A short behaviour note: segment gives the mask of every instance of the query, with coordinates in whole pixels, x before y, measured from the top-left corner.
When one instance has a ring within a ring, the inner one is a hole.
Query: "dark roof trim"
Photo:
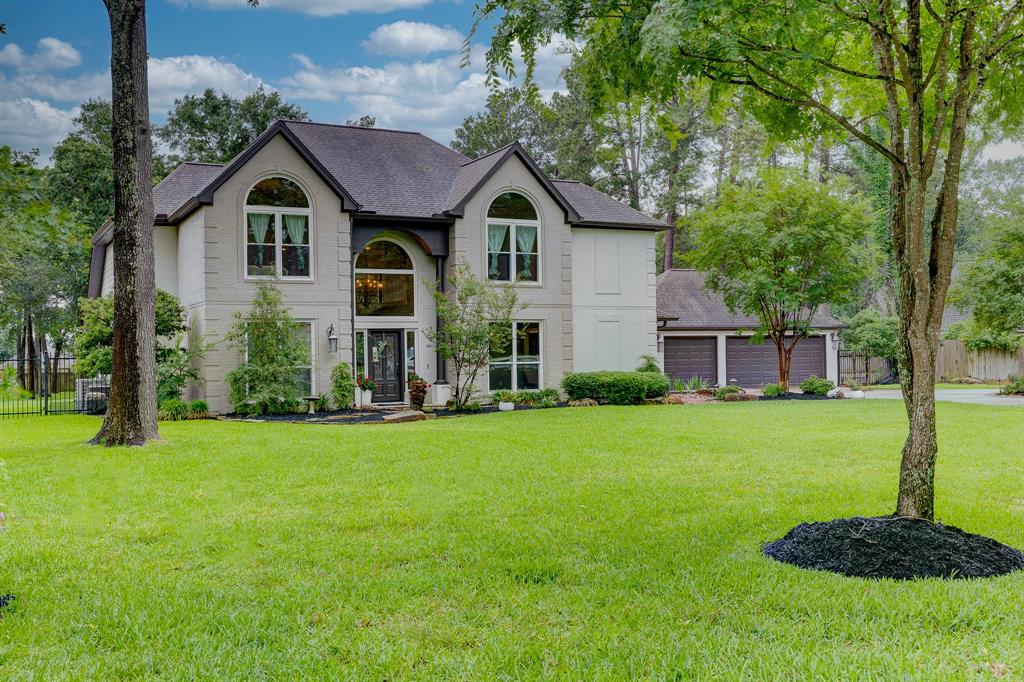
[[[170,215],[155,215],[155,225],[176,225],[203,204],[198,198],[192,197]]]
[[[353,222],[365,223],[376,222],[425,223],[449,226],[454,224],[456,217],[442,215],[427,217],[422,216],[418,217],[413,216],[389,215],[378,214],[370,212],[355,212],[352,216]]]
[[[91,257],[87,295],[91,298],[95,298],[101,295],[102,287],[103,271],[105,262],[106,252],[110,239],[105,243],[94,240]]]
[[[113,223],[112,219],[107,219],[99,229],[92,235],[91,240],[92,244],[96,245],[98,244],[107,245],[113,240]]]
[[[576,223],[581,217],[519,143],[515,142],[508,146],[502,156],[466,194],[462,197],[457,205],[446,213],[460,218],[464,217],[465,206],[468,202],[512,156],[518,156],[530,172],[562,209],[567,223]],[[484,158],[499,152],[493,152],[480,158]]]
[[[580,220],[575,222],[571,223],[571,227],[578,227],[585,228],[589,227],[600,228],[612,228],[651,231],[660,231],[669,229],[669,224],[631,223],[589,220]]]
[[[341,199],[343,212],[358,210],[359,204],[337,181],[282,120],[277,120],[250,145],[225,167],[224,171],[220,174],[197,195],[198,204],[212,204],[214,193],[236,172],[241,168],[277,134],[281,134],[284,138],[334,192]],[[188,213],[182,214],[184,206],[173,214],[182,218]]]

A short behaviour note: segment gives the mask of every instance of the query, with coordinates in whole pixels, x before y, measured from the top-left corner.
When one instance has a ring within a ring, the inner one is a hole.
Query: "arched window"
[[[245,217],[246,223],[246,275],[250,277],[311,278],[310,213],[308,198],[296,182],[283,177],[272,177],[260,181],[251,188],[246,199]]]
[[[369,243],[358,256],[355,263],[356,315],[370,317],[415,317],[415,275],[413,262],[408,253],[399,245],[390,241],[380,240]]]
[[[489,207],[487,217],[487,261],[488,279],[498,281],[539,281],[540,260],[539,255],[540,223],[537,212],[532,202],[522,194],[514,192],[505,192],[494,199]]]

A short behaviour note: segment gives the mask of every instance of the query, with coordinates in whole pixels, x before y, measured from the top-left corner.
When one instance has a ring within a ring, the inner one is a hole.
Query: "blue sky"
[[[259,9],[248,8],[244,0],[148,0],[151,111],[154,121],[161,122],[176,97],[211,87],[240,97],[262,84],[303,105],[315,121],[340,122],[365,114],[376,115],[379,126],[417,130],[447,143],[461,119],[482,109],[488,93],[481,63],[486,30],[477,37],[471,66],[459,68],[461,43],[473,22],[473,3],[456,0],[263,0]],[[0,0],[0,20],[7,25],[7,36],[0,36],[0,142],[21,149],[39,148],[44,163],[54,144],[65,136],[80,103],[91,97],[109,97],[109,28],[102,0]],[[569,58],[553,45],[541,55],[537,83],[547,92],[561,87],[559,72]]]

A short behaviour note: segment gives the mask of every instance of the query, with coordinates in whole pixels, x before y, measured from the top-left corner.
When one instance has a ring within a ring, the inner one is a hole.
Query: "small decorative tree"
[[[352,374],[351,366],[346,362],[339,362],[332,370],[331,374],[332,388],[332,399],[335,407],[342,410],[349,409],[354,405],[354,395],[355,383]]]
[[[513,317],[521,308],[514,286],[492,283],[477,277],[466,263],[458,263],[449,277],[450,290],[445,293],[435,291],[434,297],[440,329],[426,331],[426,336],[445,360],[451,363],[453,374],[452,392],[455,408],[462,409],[473,395],[480,372],[489,366],[490,348],[507,346],[513,334]]]
[[[300,327],[284,304],[280,291],[270,284],[261,284],[247,316],[237,313],[227,337],[244,355],[244,362],[237,368],[227,373],[226,378],[230,386],[230,398],[237,412],[252,415],[286,412],[298,406],[302,394],[298,368],[310,363],[308,343],[301,338]]]
[[[699,217],[698,245],[693,257],[697,267],[706,273],[705,287],[720,293],[731,312],[756,316],[759,321],[753,340],[769,337],[777,347],[781,390],[788,392],[792,355],[800,340],[810,335],[814,316],[824,305],[845,303],[854,295],[857,286],[875,270],[877,255],[869,240],[872,222],[870,209],[864,201],[842,196],[834,187],[781,170],[763,173],[755,182],[724,187],[719,202]]]

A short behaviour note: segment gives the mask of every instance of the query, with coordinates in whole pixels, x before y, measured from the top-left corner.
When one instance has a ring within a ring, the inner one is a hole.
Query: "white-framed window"
[[[299,320],[299,335],[307,342],[309,349],[309,365],[295,367],[297,372],[300,385],[306,396],[315,395],[315,389],[316,389],[314,368],[315,364],[315,345],[313,331],[313,324],[311,320]]]
[[[406,364],[405,368],[407,381],[410,375],[417,374],[416,369],[416,330],[412,329],[405,330],[405,352]]]
[[[366,376],[367,370],[366,345],[366,331],[362,330],[355,331],[355,373],[357,378]]]
[[[528,198],[518,192],[506,192],[497,196],[488,208],[487,219],[487,271],[489,280],[509,282],[513,281],[540,282],[540,256],[539,249],[541,224],[535,207]]]
[[[248,278],[312,279],[311,224],[311,214],[307,197],[297,183],[284,177],[271,177],[257,182],[247,194],[245,212],[245,274]]]
[[[499,348],[492,347],[490,354],[488,378],[488,387],[490,391],[503,390],[533,390],[542,388],[542,356],[541,323],[536,321],[524,322],[513,322],[513,333],[507,344]]]
[[[355,296],[357,317],[376,317],[396,319],[410,319],[415,317],[415,271],[412,259],[406,250],[397,243],[387,240],[377,240],[368,244],[355,260]]]

